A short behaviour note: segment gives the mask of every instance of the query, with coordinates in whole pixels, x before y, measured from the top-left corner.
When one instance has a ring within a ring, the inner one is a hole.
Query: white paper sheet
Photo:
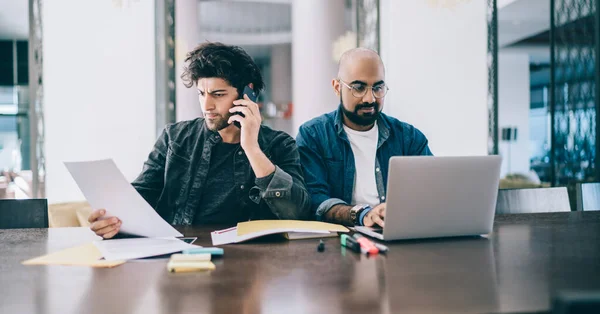
[[[120,231],[129,234],[146,237],[182,237],[182,235],[168,223],[150,206],[121,173],[112,159],[105,160],[78,162],[64,162],[67,168],[73,177],[89,203],[95,209],[106,209],[105,217],[118,217],[122,222]]]
[[[238,237],[237,234],[237,227],[233,227],[227,229],[219,230],[211,232],[211,237],[213,246],[217,246],[237,242]]]
[[[175,238],[130,238],[126,239],[121,239],[94,241],[94,245],[98,248],[105,260],[110,261],[135,259],[172,253],[197,246],[191,245]]]

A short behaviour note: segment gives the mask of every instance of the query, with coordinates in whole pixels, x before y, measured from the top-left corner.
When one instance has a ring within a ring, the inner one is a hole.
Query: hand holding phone
[[[253,102],[256,102],[257,98],[257,96],[254,90],[248,86],[245,86],[242,94],[239,99],[244,99],[244,95],[247,95],[249,99]],[[241,128],[241,124],[237,121],[234,121],[233,123],[236,127]],[[232,114],[235,115],[239,115],[243,117],[245,117],[242,113],[238,112],[236,112]]]
[[[239,129],[239,139],[241,147],[246,153],[249,156],[259,157],[265,159],[264,153],[262,153],[258,140],[262,122],[262,118],[259,106],[256,102],[256,95],[250,87],[246,87],[243,94],[244,99],[238,99],[233,101],[234,105],[229,109],[230,115],[228,122],[231,123],[240,122]],[[259,173],[264,173],[259,171],[254,173],[259,177],[265,176],[271,173],[265,171],[264,175],[258,176]],[[235,116],[234,113],[241,113],[239,116]],[[242,124],[244,128],[240,128]]]

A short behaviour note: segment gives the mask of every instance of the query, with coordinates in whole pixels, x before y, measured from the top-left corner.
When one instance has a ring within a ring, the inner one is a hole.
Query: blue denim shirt
[[[311,208],[316,215],[317,220],[322,220],[329,209],[333,206],[339,204],[351,204],[356,170],[354,157],[351,146],[343,127],[342,117],[343,113],[339,109],[313,119],[302,125],[296,138],[303,170],[308,191],[311,196]],[[377,121],[379,130],[376,158],[376,163],[374,171],[380,202],[385,202],[386,189],[389,161],[392,156],[433,155],[428,146],[428,140],[420,131],[411,125],[381,113]]]

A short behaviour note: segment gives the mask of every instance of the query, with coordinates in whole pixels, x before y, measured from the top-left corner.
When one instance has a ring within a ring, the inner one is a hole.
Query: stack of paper
[[[295,239],[311,237],[324,237],[331,236],[332,232],[335,236],[339,232],[350,232],[346,227],[339,225],[321,222],[313,221],[285,220],[259,220],[239,223],[235,227],[215,231],[211,233],[213,245],[221,245],[233,243],[238,243],[266,235],[282,233],[287,235],[288,239]]]

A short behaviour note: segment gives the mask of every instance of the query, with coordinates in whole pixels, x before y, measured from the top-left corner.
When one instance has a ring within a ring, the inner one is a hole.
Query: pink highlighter
[[[380,250],[376,247],[374,243],[367,238],[357,233],[354,233],[353,236],[360,245],[361,249],[362,252],[366,254],[378,254]]]

